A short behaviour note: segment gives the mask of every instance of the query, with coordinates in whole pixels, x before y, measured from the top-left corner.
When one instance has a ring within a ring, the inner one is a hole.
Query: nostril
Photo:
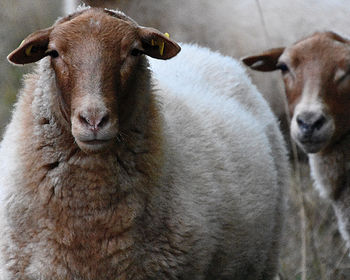
[[[322,115],[312,126],[313,129],[317,129],[318,130],[325,124],[326,120],[326,118]]]
[[[97,127],[100,128],[104,127],[108,122],[109,120],[109,115],[107,114],[104,116],[103,116],[97,124]]]
[[[104,113],[102,114],[85,114],[83,113],[78,116],[80,123],[91,130],[96,131],[104,127],[109,121],[109,114]]]
[[[91,121],[87,118],[81,115],[79,115],[79,120],[82,124],[87,125],[91,125],[90,122]]]
[[[315,130],[319,130],[323,127],[327,120],[325,116],[323,114],[319,114],[307,112],[297,116],[296,120],[299,127],[299,128],[303,134],[308,135],[312,135]]]
[[[303,137],[308,137],[312,135],[314,130],[311,123],[310,122],[309,118],[308,118],[303,115],[297,116],[297,119],[296,119],[298,126],[300,130],[303,135]]]
[[[297,116],[296,121],[297,119],[297,123],[300,128],[304,130],[308,130],[310,127],[307,122],[303,119],[302,120],[301,116]]]
[[[296,120],[297,120],[298,125],[300,126],[304,125],[304,121],[299,117],[301,116],[297,116]]]

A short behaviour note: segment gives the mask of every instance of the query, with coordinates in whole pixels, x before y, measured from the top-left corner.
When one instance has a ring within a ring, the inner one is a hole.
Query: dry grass
[[[287,207],[285,223],[284,240],[281,255],[281,270],[284,280],[297,280],[302,279],[302,251],[306,249],[306,260],[305,267],[306,279],[323,280],[341,280],[350,279],[350,262],[349,253],[345,246],[345,242],[342,239],[338,230],[336,218],[332,207],[328,201],[321,199],[315,189],[309,175],[309,168],[307,162],[299,162],[300,178],[294,168],[292,183],[287,196]],[[303,207],[297,190],[301,187],[304,204],[305,214],[305,229],[306,245],[303,249],[302,242],[302,233],[301,226],[303,222],[300,214]]]

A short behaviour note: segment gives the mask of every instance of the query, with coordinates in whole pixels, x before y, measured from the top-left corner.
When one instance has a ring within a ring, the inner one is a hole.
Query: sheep
[[[349,140],[350,121],[348,110],[350,103],[349,99],[350,85],[349,73],[350,57],[350,40],[345,37],[333,32],[318,32],[299,41],[289,47],[272,49],[257,55],[244,58],[242,62],[254,69],[260,71],[268,71],[281,70],[289,105],[289,110],[292,117],[290,129],[292,138],[308,154],[312,178],[314,179],[315,185],[321,196],[329,200],[334,208],[341,234],[347,245],[350,249],[350,210],[349,167],[350,159]]]
[[[253,53],[257,53],[264,49],[271,48],[276,45],[290,45],[298,39],[318,30],[332,29],[350,36],[348,27],[350,23],[350,7],[347,0],[322,0],[314,1],[296,0],[292,1],[288,0],[247,0],[243,1],[231,0],[221,0],[219,5],[217,1],[207,0],[164,0],[160,1],[152,0],[84,0],[88,5],[121,9],[142,25],[147,26],[153,26],[176,37],[180,42],[192,42],[209,47],[222,53],[239,59]],[[266,99],[273,111],[279,119],[286,139],[290,140],[288,130],[289,125],[285,110],[285,100],[283,92],[283,86],[277,74],[267,76],[260,73],[251,71],[253,82]],[[65,12],[71,12],[78,4],[78,0],[65,0]]]
[[[237,61],[197,46],[183,44],[179,56],[180,46],[157,30],[141,26],[121,12],[97,8],[85,8],[57,21],[52,27],[32,33],[7,57],[13,64],[25,64],[39,61],[35,72],[27,76],[0,148],[1,279],[100,279],[272,279],[277,273],[284,204],[284,191],[288,182],[288,165],[284,143],[275,118],[264,100]]]

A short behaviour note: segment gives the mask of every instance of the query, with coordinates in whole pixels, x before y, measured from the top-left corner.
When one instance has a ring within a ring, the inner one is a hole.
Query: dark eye
[[[279,62],[276,66],[276,68],[282,71],[282,73],[286,73],[288,70],[289,72],[289,70],[288,66],[284,63],[283,62]]]
[[[57,58],[59,55],[57,51],[55,50],[48,50],[46,53],[46,55],[51,56],[53,58]]]
[[[350,69],[345,70],[341,69],[338,69],[335,74],[335,75],[334,79],[337,84],[341,84],[343,81],[348,80],[348,79],[350,75]]]
[[[135,48],[135,49],[132,50],[131,53],[132,56],[139,56],[143,54],[143,51],[140,50]]]

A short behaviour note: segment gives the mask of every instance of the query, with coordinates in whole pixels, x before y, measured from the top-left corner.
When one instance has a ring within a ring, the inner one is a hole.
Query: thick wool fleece
[[[67,279],[71,280],[148,279],[272,279],[276,273],[283,214],[283,193],[288,181],[288,165],[283,141],[276,121],[264,100],[236,61],[196,46],[183,45],[181,53],[174,59],[167,62],[150,60],[153,87],[146,81],[141,88],[148,108],[140,106],[132,127],[122,135],[117,149],[98,154],[88,155],[79,150],[70,133],[69,126],[58,113],[58,93],[54,72],[50,67],[50,58],[43,58],[36,73],[27,77],[0,149],[0,189],[1,279]],[[147,80],[150,71],[144,68],[143,78]]]

